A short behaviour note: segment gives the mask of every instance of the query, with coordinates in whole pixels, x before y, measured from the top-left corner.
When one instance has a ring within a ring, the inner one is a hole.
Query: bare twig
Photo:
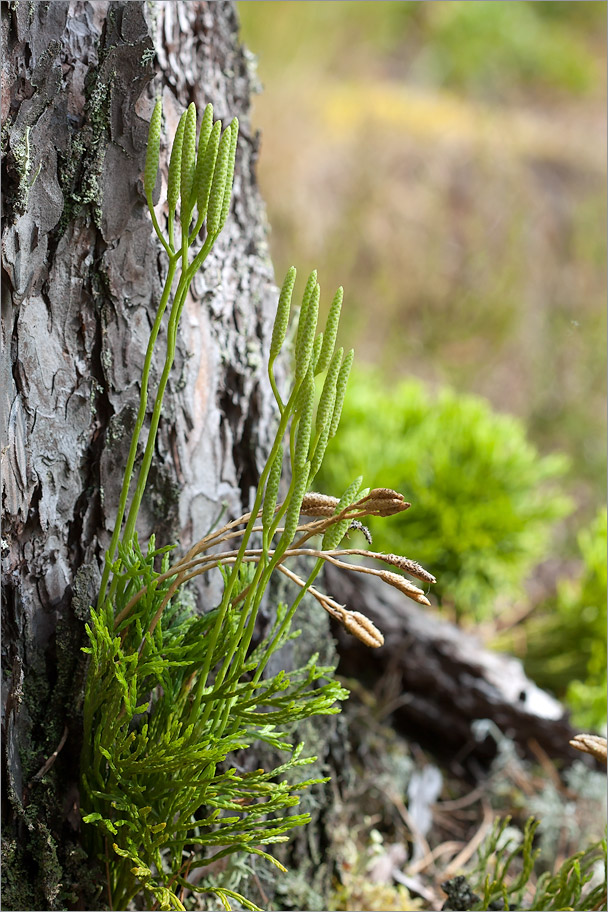
[[[65,744],[68,736],[68,726],[66,725],[59,743],[55,750],[45,762],[38,772],[34,775],[30,781],[29,786],[34,782],[42,779],[47,772],[48,772],[55,762],[59,753]]]

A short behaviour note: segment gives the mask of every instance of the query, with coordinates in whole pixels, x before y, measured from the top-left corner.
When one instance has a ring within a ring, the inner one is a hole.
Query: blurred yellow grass
[[[366,4],[256,3],[254,16],[264,89],[254,100],[252,124],[261,130],[259,180],[269,216],[271,250],[278,278],[296,261],[303,273],[318,266],[324,308],[340,283],[345,289],[343,344],[356,347],[357,361],[381,365],[388,383],[406,374],[487,396],[496,408],[523,417],[541,450],[562,449],[572,456],[579,482],[578,498],[590,512],[605,476],[606,114],[602,87],[583,96],[517,88],[504,96],[469,91],[445,79],[441,84],[406,78],[408,63],[435,41],[432,21],[404,26],[391,57],[362,28],[354,45],[347,8],[356,16]],[[395,4],[377,4],[377,9],[394,11]],[[598,39],[599,73],[604,39]]]
[[[570,131],[562,116],[554,118],[516,108],[495,108],[446,91],[422,91],[413,87],[384,80],[373,81],[326,82],[315,98],[328,136],[333,140],[348,141],[348,135],[370,127],[380,127],[407,133],[413,139],[462,144],[475,144],[481,141],[501,146],[507,141],[513,154],[529,157],[542,157],[548,161],[564,162],[569,160],[579,168],[586,167],[603,173],[606,159],[606,132],[599,129],[595,135],[597,141],[590,144],[588,134],[579,130],[575,120]]]

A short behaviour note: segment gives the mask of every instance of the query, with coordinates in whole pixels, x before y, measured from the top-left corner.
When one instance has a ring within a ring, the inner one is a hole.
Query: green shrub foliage
[[[370,520],[375,548],[389,552],[396,549],[432,567],[438,578],[437,594],[442,602],[453,604],[458,614],[480,619],[498,610],[500,605],[520,594],[527,574],[548,551],[553,523],[569,511],[569,501],[555,486],[564,476],[567,465],[564,456],[541,457],[527,438],[523,426],[516,418],[493,412],[486,400],[445,389],[434,395],[419,380],[407,380],[388,390],[373,373],[360,371],[353,376],[341,420],[339,438],[328,447],[321,483],[330,488],[343,486],[356,474],[363,474],[370,484],[381,486],[388,478],[412,504],[406,519],[399,515],[382,525]]]
[[[606,635],[607,629],[607,566],[606,561],[607,539],[607,511],[602,507],[591,523],[580,532],[578,540],[582,562],[578,577],[559,580],[556,597],[550,599],[527,623],[527,654],[525,660],[526,669],[542,685],[565,697],[573,712],[572,721],[583,730],[602,730],[606,723],[607,709]]]

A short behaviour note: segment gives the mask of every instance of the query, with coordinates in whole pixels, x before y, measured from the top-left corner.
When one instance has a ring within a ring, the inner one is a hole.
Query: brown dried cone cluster
[[[606,766],[608,760],[607,749],[607,742],[606,738],[600,736],[589,734],[578,734],[569,743],[572,747],[580,751],[585,752],[590,754]]]
[[[362,515],[390,516],[408,509],[412,505],[404,501],[403,495],[391,489],[385,488],[377,488],[371,490],[367,495],[347,508],[345,512],[357,509],[362,510]],[[337,498],[314,492],[305,494],[300,512],[308,516],[318,517],[322,516],[336,518],[335,511],[339,502]]]
[[[402,512],[410,507],[401,494],[389,488],[377,488],[337,513],[339,502],[337,498],[313,492],[304,495],[300,514],[312,518],[310,522],[298,524],[294,540],[281,557],[276,567],[300,587],[305,588],[308,584],[284,563],[290,557],[310,557],[323,560],[350,571],[374,575],[415,601],[426,606],[431,605],[423,590],[397,572],[342,560],[343,556],[358,556],[379,561],[401,570],[428,584],[436,582],[435,577],[414,560],[398,555],[357,548],[322,550],[303,546],[310,538],[324,533],[335,524],[346,521],[349,528],[361,526],[359,520],[367,516],[390,516]],[[218,566],[233,564],[237,558],[238,550],[225,550],[211,554],[207,552],[243,535],[242,527],[250,520],[251,514],[246,514],[198,541],[181,560],[158,578],[157,582],[175,577],[157,616],[181,584]],[[374,649],[384,644],[383,635],[368,618],[360,613],[351,611],[309,584],[308,590],[328,613],[365,644]],[[258,562],[263,554],[262,549],[245,549],[243,560],[247,562]],[[141,589],[116,619],[117,624],[127,615],[145,590]],[[246,588],[232,600],[235,604],[247,595]],[[263,532],[262,526],[255,526],[252,531]],[[266,555],[271,557],[275,554],[271,549]],[[284,531],[278,527],[277,533]]]

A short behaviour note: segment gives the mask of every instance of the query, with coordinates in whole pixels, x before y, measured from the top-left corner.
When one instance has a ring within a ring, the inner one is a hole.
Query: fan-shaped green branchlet
[[[214,235],[219,233],[225,187],[232,134],[230,127],[224,130],[220,141],[209,199],[207,214],[207,229],[209,234]]]
[[[295,536],[299,520],[301,506],[308,485],[309,467],[308,463],[296,474],[293,492],[288,506],[285,518],[284,537],[287,542],[291,542]]]
[[[196,191],[196,201],[198,213],[197,218],[197,224],[202,225],[207,212],[209,197],[215,169],[221,133],[221,121],[216,121],[211,130],[205,148],[199,143],[198,155],[194,181],[194,187]]]
[[[317,283],[313,290],[307,307],[303,316],[301,311],[299,322],[295,352],[295,382],[299,383],[305,376],[309,367],[312,355],[318,318],[320,292],[320,288]]]
[[[337,380],[335,401],[330,430],[330,437],[334,437],[337,431],[341,415],[344,400],[348,381],[354,358],[354,351],[352,348],[346,355],[340,369]]]
[[[351,519],[345,519],[336,523],[325,532],[322,542],[322,550],[333,550],[339,545],[347,531],[351,522]],[[340,513],[347,507],[354,503],[359,497],[359,491],[363,478],[359,475],[347,488],[340,499],[335,510],[336,516]]]
[[[312,422],[315,398],[315,389],[313,371],[309,369],[298,398],[301,399],[299,411],[300,417],[297,428],[294,456],[294,471],[302,471],[307,461],[312,429]]]
[[[268,529],[272,522],[276,506],[283,464],[283,447],[280,445],[270,470],[266,487],[263,504],[262,515],[262,522],[264,529]]]
[[[337,381],[342,360],[343,353],[343,349],[341,348],[334,353],[329,366],[319,401],[315,423],[316,434],[319,435],[326,426],[328,427],[328,434],[334,409],[336,394]]]
[[[153,207],[152,195],[156,184],[159,162],[159,156],[162,120],[162,101],[158,97],[151,117],[148,136],[144,176],[144,189],[150,208]]]
[[[181,163],[183,139],[187,112],[184,112],[181,117],[177,128],[173,143],[170,159],[168,175],[167,198],[170,216],[175,211],[179,197],[180,190],[181,170]]]
[[[311,364],[314,376],[319,372],[317,366],[323,342],[323,332],[320,332],[316,337],[314,342],[313,351],[311,359]]]
[[[273,329],[270,348],[270,362],[272,363],[276,358],[283,344],[286,334],[289,320],[291,300],[297,272],[295,267],[291,266],[286,275],[280,293]]]
[[[232,121],[229,128],[231,132],[230,146],[229,150],[227,171],[222,208],[220,219],[219,230],[221,231],[225,224],[229,212],[231,199],[234,175],[235,160],[238,136],[239,124],[238,120],[235,116]]]
[[[191,192],[195,169],[196,159],[196,105],[192,102],[187,108],[182,144],[180,187],[181,217],[182,225],[188,226],[192,210]]]
[[[323,344],[315,372],[319,373],[327,369],[330,363],[333,353],[338,331],[341,310],[343,299],[343,289],[340,285],[335,295],[327,317]]]

